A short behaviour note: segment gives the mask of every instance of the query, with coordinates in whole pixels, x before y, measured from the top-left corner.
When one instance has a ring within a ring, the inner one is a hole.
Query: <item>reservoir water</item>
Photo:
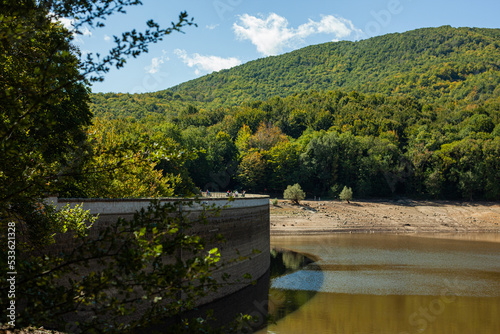
[[[433,234],[399,235],[377,234],[336,234],[311,236],[276,236],[271,238],[271,245],[275,250],[288,250],[305,255],[314,261],[296,270],[271,279],[268,303],[269,312],[277,321],[257,333],[340,333],[344,334],[475,333],[500,333],[500,234],[461,234],[457,235]],[[293,253],[283,253],[283,261],[292,267],[300,262]]]

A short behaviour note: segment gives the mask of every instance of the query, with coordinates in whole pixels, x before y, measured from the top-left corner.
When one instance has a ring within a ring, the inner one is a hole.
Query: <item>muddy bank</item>
[[[389,200],[355,201],[348,203],[337,201],[301,201],[301,205],[292,205],[289,201],[279,200],[277,205],[270,205],[271,235],[290,234],[343,233],[416,233],[420,232],[449,233],[480,232],[500,232],[500,203],[496,202],[425,201],[418,201],[405,199],[394,201]]]

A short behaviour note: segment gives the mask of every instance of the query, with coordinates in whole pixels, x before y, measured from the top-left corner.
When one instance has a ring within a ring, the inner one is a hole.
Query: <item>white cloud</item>
[[[343,18],[331,15],[323,16],[319,22],[310,20],[296,28],[290,28],[288,22],[285,18],[274,13],[270,13],[266,18],[253,16],[246,14],[239,16],[239,23],[233,23],[233,29],[237,37],[242,40],[248,39],[257,47],[257,51],[265,55],[275,55],[279,53],[284,49],[302,43],[304,38],[316,34],[330,34],[334,35],[332,40],[337,40],[344,39],[348,37],[357,37],[363,32],[359,29],[355,28],[351,21]]]
[[[212,24],[210,25],[206,25],[206,29],[211,30],[213,30],[219,26],[219,24]]]
[[[160,65],[164,62],[162,58],[158,57],[155,57],[151,59],[151,64],[145,67],[145,69],[148,73],[153,74],[158,72],[159,70]]]
[[[107,42],[110,42],[111,41],[111,37],[110,36],[105,34],[104,36],[104,40]]]
[[[163,54],[161,57],[156,57],[152,58],[151,63],[150,65],[146,66],[145,67],[146,72],[152,74],[154,74],[158,72],[160,68],[160,65],[164,63],[166,61],[170,60],[169,57],[166,56],[166,51],[164,50],[162,50]]]
[[[91,31],[88,27],[84,26],[79,28],[80,29],[79,33],[76,33],[74,26],[74,24],[76,20],[62,17],[57,17],[53,16],[53,20],[56,21],[60,22],[67,30],[73,33],[74,41],[74,42],[82,44],[84,44],[84,40],[79,36],[89,37],[93,36]]]
[[[92,36],[92,33],[89,28],[85,26],[81,27],[80,28],[80,33],[78,34],[74,31],[74,24],[76,20],[74,19],[67,18],[61,17],[63,18],[57,18],[57,22],[58,20],[67,30],[72,31],[73,31],[74,35],[81,35],[88,37]]]
[[[223,69],[227,69],[241,64],[241,61],[237,58],[234,57],[224,58],[216,56],[204,56],[197,53],[190,55],[189,56],[185,50],[176,49],[174,52],[186,64],[190,67],[196,67],[195,72],[197,75],[203,72],[208,72],[219,71]]]
[[[88,27],[83,27],[81,30],[82,35],[85,36],[89,37],[92,36],[92,33]]]
[[[58,21],[67,29],[71,31],[72,29],[73,31],[73,24],[75,21],[76,20],[72,19],[61,17],[63,18],[58,18],[57,21]]]
[[[320,22],[311,21],[307,23],[314,32],[312,33],[322,33],[331,34],[335,35],[335,40],[339,40],[348,37],[352,35],[358,35],[363,32],[359,29],[355,28],[351,21],[343,18],[330,15],[326,15],[328,16],[323,16]]]

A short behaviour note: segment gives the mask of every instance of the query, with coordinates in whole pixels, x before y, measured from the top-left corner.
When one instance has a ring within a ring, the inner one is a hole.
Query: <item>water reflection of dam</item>
[[[241,314],[245,314],[254,317],[254,321],[250,322],[246,321],[238,325],[235,332],[244,333],[251,333],[259,330],[265,327],[269,320],[276,321],[294,312],[315,295],[316,291],[305,291],[285,290],[270,288],[271,282],[281,277],[285,277],[303,269],[308,266],[314,266],[313,260],[302,254],[282,249],[272,248],[270,256],[270,269],[262,277],[258,279],[255,285],[248,286],[228,296],[222,298],[211,303],[206,304],[196,310],[186,313],[185,316],[192,318],[203,317],[207,311],[212,310],[215,319],[212,323],[213,327],[225,326],[226,328]]]
[[[272,248],[271,253],[271,280],[269,292],[269,312],[273,320],[277,321],[296,311],[316,294],[316,290],[310,289],[291,289],[288,287],[303,284],[310,284],[312,282],[297,280],[297,275],[305,270],[309,270],[316,267],[314,263],[316,257],[310,257],[304,254],[280,248]],[[317,284],[321,285],[322,282],[320,269],[317,273],[319,274]],[[282,282],[288,282],[283,285]]]

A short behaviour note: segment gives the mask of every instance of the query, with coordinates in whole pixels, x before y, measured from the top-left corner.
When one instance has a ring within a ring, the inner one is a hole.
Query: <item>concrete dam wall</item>
[[[215,273],[215,278],[225,273],[231,275],[231,281],[241,280],[243,282],[236,284],[226,284],[216,292],[209,295],[200,300],[199,304],[205,304],[233,293],[249,285],[251,281],[242,279],[244,274],[248,273],[252,276],[252,280],[258,279],[268,271],[270,264],[270,234],[269,211],[269,196],[249,195],[229,201],[225,198],[202,197],[200,202],[181,206],[182,212],[189,218],[195,219],[203,212],[203,205],[221,208],[219,215],[207,217],[207,224],[197,224],[190,230],[206,240],[208,240],[216,234],[221,234],[227,241],[221,244],[209,243],[205,246],[207,251],[216,247],[221,251],[221,260],[225,262],[235,258],[241,257],[245,260],[236,261],[224,266]],[[94,215],[100,216],[89,232],[89,237],[97,236],[99,228],[116,221],[119,218],[132,219],[135,212],[147,208],[150,204],[151,199],[68,199],[51,197],[48,201],[52,201],[57,207],[82,205],[82,209],[87,210]],[[161,199],[161,203],[168,203],[189,201],[189,199],[167,198]]]

